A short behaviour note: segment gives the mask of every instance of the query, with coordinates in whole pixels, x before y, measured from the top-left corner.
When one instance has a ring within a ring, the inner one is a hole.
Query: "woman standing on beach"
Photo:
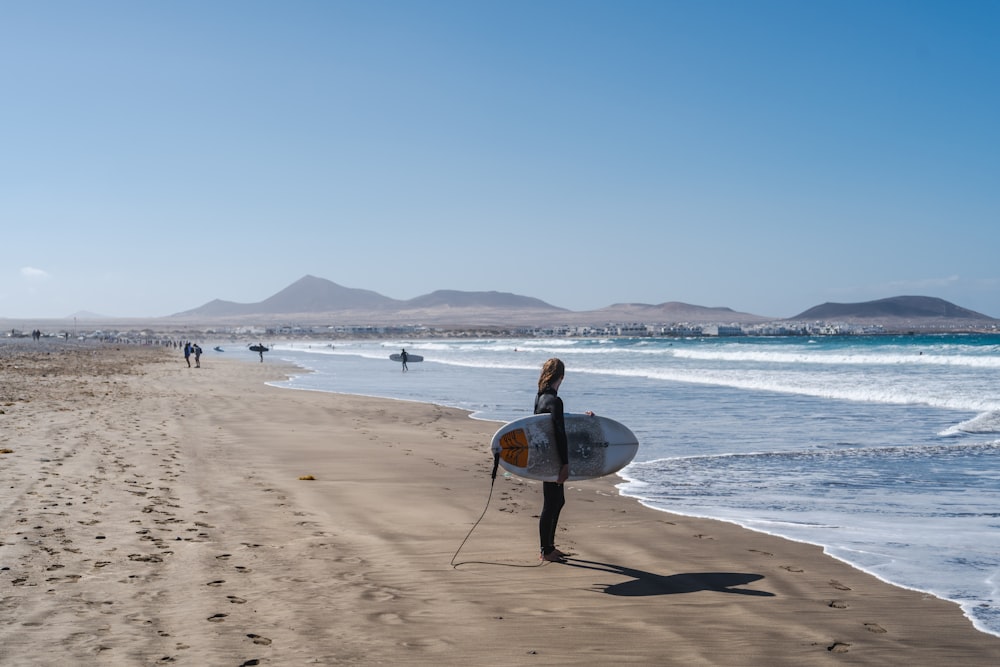
[[[550,358],[543,365],[539,379],[534,409],[534,414],[550,413],[552,417],[557,450],[561,465],[557,480],[553,482],[543,482],[543,506],[539,519],[539,529],[541,548],[540,560],[559,562],[567,555],[556,548],[554,544],[559,514],[565,503],[564,484],[569,475],[568,454],[568,446],[564,418],[564,408],[562,400],[557,393],[565,374],[565,366],[559,358]],[[587,415],[594,414],[588,410]]]

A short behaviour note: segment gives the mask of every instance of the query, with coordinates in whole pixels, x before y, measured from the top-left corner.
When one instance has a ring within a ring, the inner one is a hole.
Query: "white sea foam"
[[[916,352],[871,354],[857,353],[817,353],[810,351],[795,352],[764,350],[677,349],[672,352],[674,357],[699,360],[733,362],[755,362],[777,364],[802,365],[871,366],[881,365],[892,366],[909,365],[920,366],[959,366],[989,369],[1000,369],[1000,356],[973,356],[922,354]]]
[[[1000,433],[1000,412],[993,411],[982,413],[973,418],[952,426],[941,432],[941,435],[946,436],[954,435],[962,433]]]

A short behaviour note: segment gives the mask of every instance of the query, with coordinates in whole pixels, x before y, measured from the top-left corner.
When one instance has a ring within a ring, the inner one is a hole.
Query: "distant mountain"
[[[997,321],[990,317],[961,307],[939,298],[919,296],[899,296],[879,300],[857,303],[826,303],[809,309],[790,319],[795,320],[847,321],[852,320],[882,320],[887,321],[910,320],[976,320]]]
[[[308,275],[261,302],[245,304],[215,299],[197,308],[172,315],[170,318],[207,320],[230,319],[255,316],[273,320],[285,317],[310,315],[348,319],[354,322],[376,321],[386,323],[406,321],[499,324],[521,317],[545,316],[568,312],[538,299],[502,292],[469,292],[450,290],[442,290],[408,300],[396,300],[369,290],[344,287],[328,280]]]
[[[368,290],[344,287],[325,279],[307,275],[262,302],[245,304],[216,299],[197,308],[172,315],[177,318],[213,318],[249,315],[271,315],[313,313],[325,313],[348,310],[380,311],[399,307],[404,303]]]
[[[401,302],[369,290],[344,287],[325,279],[307,275],[259,304],[262,309],[258,312],[281,313],[297,313],[360,309],[380,310],[399,306]]]
[[[753,324],[783,319],[735,311],[727,307],[705,307],[679,302],[666,302],[658,304],[619,303],[592,311],[572,311],[549,304],[539,299],[505,292],[440,290],[408,300],[393,299],[369,290],[345,287],[318,277],[307,275],[265,300],[255,303],[238,303],[216,299],[197,308],[169,316],[176,322],[245,324],[250,323],[328,322],[340,324],[383,326],[414,324],[463,327],[546,326],[598,326],[610,323],[630,323]],[[788,320],[873,323],[899,328],[904,326],[944,328],[994,324],[1000,321],[934,297],[902,296],[851,304],[827,303],[810,309]]]
[[[549,310],[563,310],[536,298],[522,296],[514,294],[493,291],[485,292],[467,292],[452,290],[439,290],[430,294],[422,296],[403,302],[405,308],[432,308],[436,307],[461,308],[483,307],[496,308],[531,308]]]
[[[667,302],[656,305],[637,303],[619,303],[594,311],[590,311],[591,315],[603,314],[607,321],[648,322],[679,322],[702,323],[708,322],[723,323],[755,323],[775,320],[774,318],[739,312],[727,307],[705,307],[679,302]]]

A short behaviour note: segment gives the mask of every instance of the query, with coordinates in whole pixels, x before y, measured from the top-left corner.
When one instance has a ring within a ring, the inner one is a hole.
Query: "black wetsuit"
[[[560,512],[565,503],[564,485],[553,482],[543,482],[543,506],[539,519],[539,529],[541,549],[543,554],[551,553],[555,548],[555,535]],[[565,427],[563,402],[552,389],[547,389],[537,394],[534,409],[535,414],[550,413],[552,416],[558,455],[562,464],[568,464],[568,448]]]

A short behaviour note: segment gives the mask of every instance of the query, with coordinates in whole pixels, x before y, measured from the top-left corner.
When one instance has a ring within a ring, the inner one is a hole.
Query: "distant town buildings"
[[[195,336],[202,340],[242,340],[312,338],[330,339],[405,336],[417,338],[495,337],[701,337],[772,336],[837,336],[876,335],[893,333],[969,331],[958,326],[932,325],[888,328],[881,324],[862,324],[846,322],[807,322],[778,321],[756,324],[724,323],[609,323],[599,326],[582,326],[562,325],[539,327],[454,326],[398,325],[385,326],[373,325],[293,324],[254,326],[173,327],[169,330],[138,329],[78,331],[74,328],[24,331],[12,329],[5,333],[5,338],[53,338],[128,344],[169,345]],[[995,325],[991,327],[975,327],[975,331],[986,333],[999,333]]]

